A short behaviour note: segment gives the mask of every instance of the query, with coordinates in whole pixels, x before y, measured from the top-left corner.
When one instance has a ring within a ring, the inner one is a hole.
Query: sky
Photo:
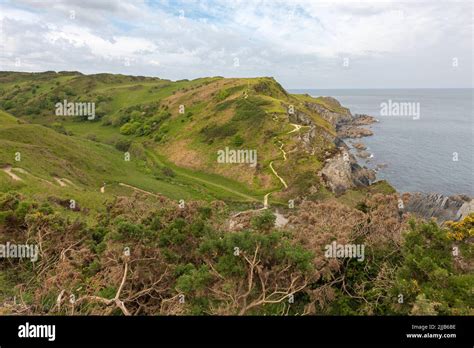
[[[223,0],[201,1],[182,0],[154,1],[130,0],[115,1],[99,0],[59,0],[45,1],[23,0],[0,0],[0,70],[36,72],[50,70],[58,71],[71,70],[89,74],[103,72],[150,76],[176,80],[212,76],[239,77],[273,76],[286,88],[473,88],[473,1],[438,0],[422,1],[397,1]]]

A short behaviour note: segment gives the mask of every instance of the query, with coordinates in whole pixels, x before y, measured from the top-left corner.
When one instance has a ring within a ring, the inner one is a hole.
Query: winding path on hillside
[[[199,177],[194,176],[190,174],[179,171],[178,175],[218,188],[251,201],[257,201],[257,199],[251,196],[229,188],[225,186],[216,183]],[[135,186],[124,183],[119,183],[120,186],[129,188],[139,192],[159,198],[160,196],[152,192],[141,189]],[[273,173],[279,180],[286,189],[288,186],[284,179],[280,176],[273,166],[273,161],[271,161],[269,166]],[[269,196],[274,192],[270,192],[264,195],[263,202],[263,208],[257,210],[263,210],[269,208]],[[278,143],[280,144],[279,149],[282,152],[283,160],[287,162],[287,153],[284,149],[284,143],[278,139]],[[156,162],[161,165],[164,165],[151,150],[146,150],[146,153]],[[287,133],[288,134],[298,131],[304,126],[299,125],[295,124],[290,124],[295,127],[293,130]],[[105,185],[100,188],[100,192],[105,193]],[[234,216],[237,216],[248,211],[244,212],[240,212]]]
[[[66,187],[68,186],[64,180],[60,178],[56,177],[54,177],[55,181],[62,187]]]
[[[152,192],[141,189],[132,185],[127,184],[123,183],[119,183],[120,186],[129,188],[142,193],[153,196],[157,198],[161,198],[160,197],[159,195]]]
[[[218,188],[244,198],[251,201],[257,201],[254,197],[229,188],[211,181],[194,176],[190,174],[179,171],[178,175]],[[156,194],[125,183],[119,183],[120,186],[127,187],[142,193],[150,195],[158,198],[160,196]],[[284,179],[280,176],[273,166],[273,161],[271,161],[269,165],[270,168],[273,173],[279,180],[286,189],[288,186]],[[263,201],[263,208],[257,210],[263,210],[268,209],[269,205],[269,196],[275,191],[265,194]],[[279,144],[279,150],[282,152],[283,160],[287,162],[287,153],[284,149],[285,144],[281,141],[277,140]],[[164,165],[151,150],[146,150],[146,153],[156,162],[161,165]],[[287,133],[288,134],[298,131],[305,126],[294,124],[290,124],[295,127],[293,130]],[[248,212],[254,211],[256,210],[249,210],[247,211],[243,211],[236,214],[233,216],[235,217]],[[105,191],[105,185],[100,189],[103,194]]]
[[[13,171],[16,171],[20,173],[25,174],[44,182],[51,185],[55,185],[52,182],[40,177],[33,174],[29,172],[22,168],[18,167],[13,168],[13,167],[9,165],[5,167],[4,166],[3,171],[6,173],[14,180],[17,181],[23,181],[23,179],[16,175]]]
[[[286,189],[288,186],[284,179],[280,176],[276,170],[274,169],[273,164],[274,161],[271,161],[269,165],[269,166],[273,173],[280,181]],[[284,150],[284,145],[285,145],[280,139],[276,141],[280,144],[279,149],[282,153],[284,161],[288,161],[287,160],[288,153]],[[291,125],[295,128],[285,134],[290,134],[298,131],[304,127],[308,127],[310,126],[305,126],[291,123]],[[275,192],[274,190],[273,192],[267,193],[264,197],[264,202],[263,200],[264,208],[262,209],[267,209],[269,205],[268,202],[269,197],[271,193]]]
[[[295,128],[287,133],[287,134],[291,134],[292,133],[300,130],[303,126],[301,125],[291,123],[292,126],[295,127]]]
[[[38,176],[33,174],[22,168],[18,167],[13,168],[10,164],[1,169],[7,174],[15,181],[22,181],[24,180],[17,175],[12,171],[16,171],[23,174],[28,175],[34,178],[50,185],[54,185],[54,183],[50,181]],[[77,188],[77,186],[70,180],[66,178],[53,177],[54,179],[60,187],[66,187],[71,186]]]
[[[264,196],[264,202],[263,200],[264,208],[265,209],[269,208],[268,207],[268,198],[271,193],[272,192],[268,193]]]
[[[277,141],[281,144],[279,148],[283,155],[284,161],[288,160],[287,159],[287,154],[285,150],[283,149],[284,145],[285,144],[281,141],[279,140]]]
[[[281,176],[279,176],[279,175],[273,167],[273,162],[275,161],[271,161],[269,167],[270,165],[270,168],[274,174],[281,182],[284,186],[286,188],[288,188],[288,185],[287,184]]]
[[[252,201],[258,201],[257,199],[249,195],[234,190],[222,185],[215,183],[211,181],[194,176],[190,174],[179,171],[178,170],[178,175],[209,185],[216,187],[246,199]],[[153,153],[152,151],[146,149],[146,153],[152,157],[154,161],[162,165],[164,165]]]
[[[13,167],[9,165],[1,169],[15,181],[23,181],[23,179],[22,179],[14,173],[12,171]]]

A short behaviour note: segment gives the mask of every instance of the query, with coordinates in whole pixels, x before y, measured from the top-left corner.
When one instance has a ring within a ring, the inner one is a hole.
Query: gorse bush
[[[0,278],[12,283],[25,284],[21,291],[27,314],[71,314],[74,306],[64,299],[60,308],[53,305],[61,292],[66,300],[71,293],[77,297],[74,314],[134,314],[155,315],[162,314],[291,315],[312,314],[472,314],[472,300],[470,294],[474,280],[469,267],[473,260],[472,247],[467,240],[451,240],[446,230],[433,223],[389,224],[392,199],[381,197],[366,202],[362,211],[333,202],[304,204],[289,217],[291,228],[284,230],[274,228],[275,217],[269,209],[244,217],[249,222],[232,231],[228,230],[229,213],[224,204],[188,202],[184,209],[165,198],[121,197],[107,204],[104,211],[86,225],[78,214],[76,220],[65,216],[61,205],[40,204],[17,194],[9,193],[0,195],[0,243],[12,240],[41,244],[42,253],[34,269],[28,262],[0,264]],[[365,260],[324,258],[324,246],[334,241],[342,243],[363,243],[366,249]],[[90,296],[114,297],[123,277],[125,282],[120,296],[125,308],[91,302]],[[11,300],[21,289],[0,287],[0,301],[11,303],[8,308],[14,312],[16,307]],[[453,257],[453,245],[459,247],[459,254]],[[390,232],[380,235],[381,226]]]

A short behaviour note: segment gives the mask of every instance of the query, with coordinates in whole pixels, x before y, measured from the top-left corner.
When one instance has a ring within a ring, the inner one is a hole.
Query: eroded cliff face
[[[295,136],[298,137],[304,150],[308,153],[314,153],[319,149],[315,148],[316,144],[315,139],[319,136],[323,138],[326,143],[334,143],[336,140],[336,136],[331,134],[325,130],[322,130],[320,126],[318,126],[310,116],[301,110],[295,109],[292,113],[288,113],[288,118],[290,123],[309,127],[309,129],[296,133],[295,132]]]
[[[440,223],[447,221],[456,221],[461,220],[470,213],[474,212],[474,200],[464,195],[446,196],[441,194],[433,193],[428,194],[426,193],[414,192],[416,193],[405,193],[402,197],[404,204],[404,211],[408,212],[425,219],[435,218]]]
[[[376,179],[374,171],[359,165],[356,159],[350,152],[343,139],[352,138],[358,138],[372,135],[371,130],[363,127],[378,121],[374,117],[367,115],[352,115],[349,109],[343,108],[336,99],[325,97],[324,101],[331,105],[331,109],[317,103],[305,102],[307,108],[315,111],[333,126],[336,131],[337,136],[324,132],[327,141],[334,143],[337,149],[328,153],[323,167],[318,173],[322,183],[331,191],[337,195],[343,194],[348,190],[368,186]],[[436,218],[439,224],[449,220],[454,221],[462,219],[474,211],[474,200],[466,196],[446,196],[438,194],[410,193],[403,195],[404,206],[403,211],[411,213],[425,219]],[[310,127],[309,131],[303,132],[298,136],[306,152],[314,152],[314,139],[319,132],[317,126],[309,115],[296,109],[294,113],[288,115],[290,122],[296,124]],[[361,150],[366,148],[362,143],[358,143],[355,147]],[[368,156],[368,153],[361,152],[361,157]]]
[[[378,121],[372,116],[360,114],[352,115],[349,109],[342,107],[340,103],[336,99],[328,97],[324,97],[323,99],[335,107],[339,111],[332,111],[316,103],[306,102],[305,106],[312,110],[317,112],[323,118],[331,124],[336,130],[339,137],[344,138],[359,138],[373,135],[372,131],[364,127]]]
[[[324,184],[334,193],[338,195],[344,193],[346,190],[358,187],[367,186],[376,178],[374,172],[366,168],[361,167],[345,146],[339,147],[339,152],[332,157],[327,159],[323,169],[319,172],[319,176],[321,177]]]
[[[354,156],[350,154],[349,149],[341,137],[332,135],[327,132],[317,132],[318,127],[314,122],[311,117],[304,112],[296,108],[293,112],[288,114],[290,123],[311,127],[308,131],[302,132],[299,138],[303,146],[307,152],[314,152],[313,141],[317,134],[322,134],[326,140],[335,144],[338,149],[326,159],[323,169],[318,173],[324,185],[335,194],[343,194],[346,190],[363,186],[368,186],[375,178],[375,173],[371,170],[360,166]],[[361,119],[358,114],[355,118],[350,112],[349,109],[343,108],[336,99],[324,96],[324,100],[337,108],[338,112],[332,111],[325,107],[316,103],[306,102],[305,106],[311,110],[315,111],[333,126],[336,131],[340,126],[357,128],[360,125],[370,123],[374,119],[366,115]],[[366,129],[359,129],[363,131]]]
[[[316,111],[320,115],[327,121],[335,128],[339,127],[342,124],[351,122],[353,117],[349,110],[342,108],[340,104],[336,99],[328,97],[324,97],[329,101],[336,106],[341,109],[341,112],[337,112],[331,111],[316,103],[306,102],[305,105],[310,109]]]
[[[293,112],[288,114],[289,120],[292,123],[305,126],[314,126],[314,122],[309,115],[308,115],[304,112],[296,108]]]

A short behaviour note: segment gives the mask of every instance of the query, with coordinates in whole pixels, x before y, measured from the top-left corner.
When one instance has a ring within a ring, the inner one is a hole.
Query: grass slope
[[[20,125],[9,116],[2,116],[1,137],[3,144],[0,160],[11,165],[15,151],[22,151],[22,166],[33,174],[51,181],[56,177],[70,178],[89,190],[97,190],[104,181],[112,185],[122,182],[150,191],[162,193],[174,199],[218,199],[243,202],[262,202],[266,193],[272,192],[270,202],[281,203],[302,194],[311,186],[323,190],[316,173],[322,166],[326,152],[335,148],[330,138],[336,135],[333,127],[316,112],[306,107],[306,102],[317,103],[329,110],[344,109],[326,99],[288,93],[272,78],[227,78],[215,77],[192,80],[170,81],[157,78],[108,74],[84,75],[77,72],[60,72],[28,73],[0,72],[0,108],[30,124]],[[55,116],[55,104],[64,100],[75,102],[94,102],[96,106],[96,119],[90,122],[83,117]],[[257,150],[258,164],[254,169],[246,164],[229,165],[217,163],[217,151],[225,148]],[[309,127],[304,127],[294,132],[287,113],[290,105],[307,116],[315,126],[311,139],[304,148],[303,139],[308,136]],[[132,154],[132,162],[126,162],[122,159],[126,150]],[[278,176],[283,178],[288,187],[284,188]],[[270,167],[271,162],[277,176]]]

